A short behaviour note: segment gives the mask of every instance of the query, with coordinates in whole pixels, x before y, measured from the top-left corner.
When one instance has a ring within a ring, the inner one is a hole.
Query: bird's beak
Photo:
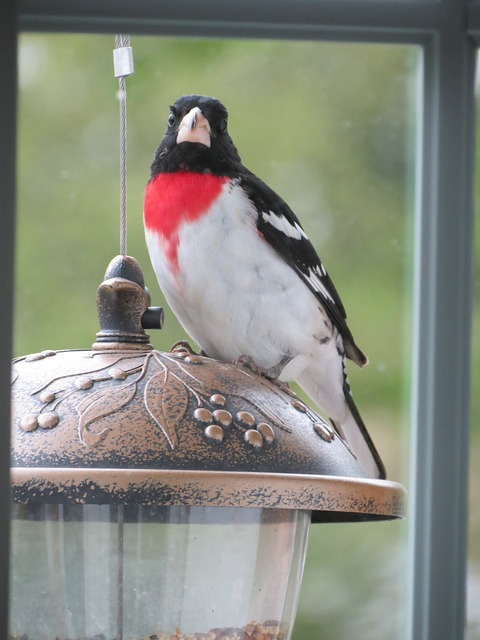
[[[210,148],[211,143],[210,138],[210,126],[208,120],[203,114],[199,107],[194,107],[189,113],[184,116],[179,126],[177,137],[177,144],[184,142],[200,143]]]

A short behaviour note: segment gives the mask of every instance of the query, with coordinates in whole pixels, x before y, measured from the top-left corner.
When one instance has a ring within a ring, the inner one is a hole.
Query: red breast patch
[[[229,178],[190,172],[179,172],[167,174],[159,174],[148,183],[145,190],[144,209],[144,219],[145,227],[151,232],[156,232],[165,245],[167,256],[177,267],[178,228],[184,222],[192,222],[208,211],[211,205],[220,194],[223,186]]]
[[[200,217],[210,206],[219,195],[223,186],[228,178],[190,172],[179,172],[171,174],[159,174],[148,183],[145,190],[144,213],[144,222],[148,230],[155,231],[168,238],[177,231],[179,225],[184,221],[191,222]]]

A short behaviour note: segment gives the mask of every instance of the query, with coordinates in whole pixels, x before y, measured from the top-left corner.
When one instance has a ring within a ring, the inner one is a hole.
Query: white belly
[[[147,242],[155,272],[168,303],[190,336],[212,357],[232,362],[242,355],[250,355],[258,365],[268,368],[277,364],[286,355],[293,357],[302,354],[297,366],[289,366],[291,377],[303,368],[302,362],[316,356],[322,337],[332,336],[331,326],[314,297],[292,268],[286,264],[258,233],[256,227],[256,212],[240,189],[227,183],[220,198],[210,213],[191,225],[183,223],[178,232],[178,270],[174,274],[165,258],[158,235],[147,231]]]

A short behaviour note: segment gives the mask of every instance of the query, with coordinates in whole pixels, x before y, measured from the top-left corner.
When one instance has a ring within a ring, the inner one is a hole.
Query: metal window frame
[[[0,637],[7,637],[8,497],[9,404],[12,310],[15,184],[16,30],[109,33],[121,32],[202,37],[278,38],[420,44],[423,58],[418,157],[418,185],[415,220],[412,415],[410,523],[409,615],[405,636],[413,640],[459,640],[465,635],[469,421],[473,260],[474,106],[474,81],[476,52],[480,31],[480,3],[463,0],[292,0],[178,0],[174,3],[163,0],[23,0],[1,0],[0,5],[0,147],[3,151],[0,166],[1,211],[0,220],[0,276],[4,311],[0,315],[0,491],[0,626]]]

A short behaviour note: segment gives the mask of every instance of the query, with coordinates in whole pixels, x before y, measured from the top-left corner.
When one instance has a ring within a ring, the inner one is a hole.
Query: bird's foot
[[[250,355],[241,355],[233,364],[250,369],[254,373],[266,378],[283,390],[292,393],[289,386],[286,382],[280,380],[279,378],[285,366],[290,362],[291,358],[290,356],[284,356],[277,365],[268,368],[260,367]]]
[[[184,340],[176,342],[172,347],[171,346],[170,352],[175,354],[176,353],[182,352],[183,353],[188,352],[188,354],[193,355],[198,355],[192,348],[188,342]]]

